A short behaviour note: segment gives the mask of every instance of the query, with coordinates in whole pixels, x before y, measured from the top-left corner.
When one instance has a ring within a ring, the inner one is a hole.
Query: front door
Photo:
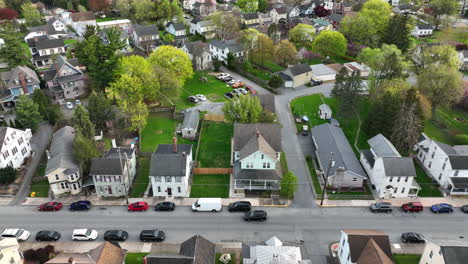
[[[168,196],[172,196],[172,189],[171,188],[167,188],[167,192]]]

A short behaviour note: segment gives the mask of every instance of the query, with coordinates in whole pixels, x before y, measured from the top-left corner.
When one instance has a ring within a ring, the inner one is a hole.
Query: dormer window
[[[14,79],[16,80],[14,81],[17,86],[19,84],[19,80],[18,79]]]

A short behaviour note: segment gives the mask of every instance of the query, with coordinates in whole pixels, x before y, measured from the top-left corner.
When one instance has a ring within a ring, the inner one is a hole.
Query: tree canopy
[[[161,46],[149,56],[148,61],[154,66],[158,66],[174,74],[180,81],[181,85],[183,85],[185,81],[193,76],[193,70],[192,63],[187,54],[183,51],[172,46],[163,45],[165,46]]]
[[[0,57],[3,61],[7,62],[10,68],[13,68],[17,66],[28,66],[31,64],[30,59],[30,53],[28,48],[23,45],[24,41],[19,34],[13,27],[10,23],[4,23],[2,29],[4,30],[0,30],[0,37],[4,40],[5,44],[0,48]]]
[[[232,33],[238,32],[239,30],[239,18],[234,14],[231,12],[217,11],[209,15],[208,19],[213,23],[214,31],[216,35],[216,37],[220,40],[226,40],[227,36]]]
[[[297,50],[293,43],[287,40],[281,40],[277,46],[276,44],[275,55],[275,60],[280,64],[284,66],[286,66],[289,64],[293,64],[297,62]]]
[[[260,120],[263,109],[258,98],[259,97],[247,96],[241,96],[225,103],[223,110],[226,119],[232,122],[249,123],[256,123]]]
[[[283,176],[281,180],[281,187],[280,192],[282,196],[287,198],[290,199],[294,198],[294,194],[297,188],[298,182],[298,178],[292,172],[288,171]]]
[[[34,101],[30,99],[25,95],[21,95],[16,103],[15,112],[17,121],[21,124],[21,126],[25,128],[29,128],[34,131],[38,128],[40,123],[42,120],[41,114],[39,112],[38,105]]]
[[[289,31],[289,37],[291,41],[298,45],[302,47],[310,47],[315,36],[316,31],[314,27],[310,25],[302,24],[301,23],[297,25],[294,28]]]
[[[21,5],[21,11],[22,15],[25,19],[27,25],[30,26],[38,26],[42,24],[42,16],[38,9],[29,2],[28,2]]]
[[[343,34],[337,31],[323,30],[319,34],[312,43],[312,51],[320,53],[323,57],[330,56],[336,56],[345,55],[347,47],[347,41]]]
[[[94,123],[91,122],[88,111],[81,105],[77,105],[75,109],[71,121],[75,129],[80,131],[81,135],[89,139],[94,139],[95,131],[95,127]]]

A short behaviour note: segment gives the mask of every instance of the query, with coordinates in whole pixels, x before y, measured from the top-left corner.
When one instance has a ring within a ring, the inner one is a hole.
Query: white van
[[[218,212],[222,210],[221,198],[199,198],[192,206],[192,210],[198,212],[207,212],[209,211],[214,212]]]

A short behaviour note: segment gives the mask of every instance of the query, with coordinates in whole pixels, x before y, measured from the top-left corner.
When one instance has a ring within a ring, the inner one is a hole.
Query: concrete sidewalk
[[[388,202],[395,206],[400,206],[406,203],[411,202],[422,202],[423,206],[428,207],[434,204],[441,203],[447,203],[452,205],[455,207],[460,207],[468,204],[468,199],[458,198],[446,198],[442,197],[432,198],[423,198],[418,197],[414,198],[398,199],[383,200],[385,199],[379,200],[329,200],[325,199],[323,203],[323,207],[366,207],[376,202]],[[320,202],[319,199],[315,201],[319,206]]]
[[[0,205],[9,205],[14,199],[14,197],[12,196],[3,196],[1,197],[0,198]]]

